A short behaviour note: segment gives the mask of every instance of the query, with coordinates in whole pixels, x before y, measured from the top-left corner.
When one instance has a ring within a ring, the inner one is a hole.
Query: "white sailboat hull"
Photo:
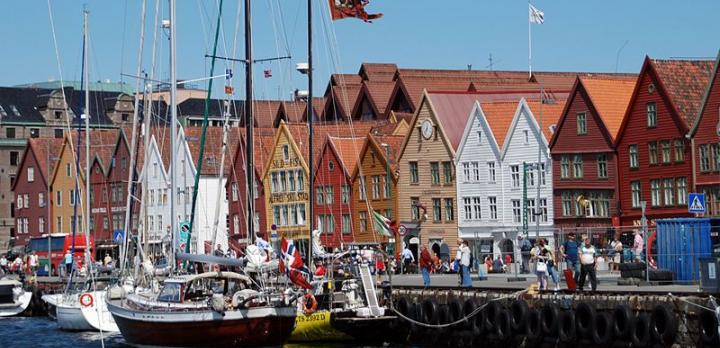
[[[106,295],[106,291],[94,291],[73,295],[68,297],[62,294],[47,295],[43,296],[43,300],[48,304],[48,312],[50,316],[54,315],[60,329],[71,331],[98,331],[117,332],[119,330],[107,308],[105,299]],[[79,298],[84,294],[88,294],[93,297],[92,304],[85,306],[81,305]]]
[[[13,304],[4,304],[0,305],[0,317],[4,317],[17,315],[23,312],[29,306],[32,296],[31,292],[24,291]]]
[[[56,306],[56,315],[59,328],[63,330],[74,331],[89,331],[94,329],[87,321],[83,315],[82,311],[79,304],[75,305],[62,303]]]
[[[106,302],[106,296],[107,292],[103,291],[96,291],[91,293],[94,300],[92,306],[82,307],[80,308],[84,317],[88,324],[96,330],[107,332],[119,332],[119,329],[107,307]]]

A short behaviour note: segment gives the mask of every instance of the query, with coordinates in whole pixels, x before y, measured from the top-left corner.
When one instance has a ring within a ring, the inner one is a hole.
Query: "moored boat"
[[[0,279],[0,317],[11,316],[17,315],[23,312],[29,305],[32,297],[32,293],[23,289],[22,285],[19,281],[10,279]]]
[[[247,347],[280,345],[286,341],[295,326],[296,307],[292,303],[294,299],[277,292],[251,289],[253,282],[248,276],[232,272],[207,272],[202,274],[178,276],[166,279],[160,292],[154,295],[128,294],[124,299],[109,299],[106,304],[126,341],[133,344],[165,346],[202,347],[216,346],[231,347]]]

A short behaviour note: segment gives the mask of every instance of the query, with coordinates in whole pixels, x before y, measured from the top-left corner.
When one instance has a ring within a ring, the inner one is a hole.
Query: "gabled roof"
[[[352,110],[352,115],[357,119],[360,112],[361,104],[364,99],[368,100],[377,118],[379,119],[386,115],[386,110],[391,95],[396,83],[392,81],[372,82],[374,81],[364,81]]]
[[[53,138],[30,138],[18,168],[18,174],[27,171],[24,167],[30,156],[34,156],[38,165],[38,173],[46,185],[48,184],[48,179],[59,159],[59,154],[62,147],[63,139]],[[14,190],[19,180],[14,180],[11,190]]]
[[[67,132],[63,140],[58,156],[60,157],[67,151],[73,151],[72,158],[77,155],[79,160],[80,176],[81,180],[84,180],[86,161],[86,154],[85,131]],[[112,150],[116,143],[119,132],[117,129],[95,129],[90,131],[90,156],[91,162],[95,154],[108,149]],[[51,175],[51,186],[58,172],[58,168],[56,165]]]
[[[327,141],[328,147],[334,152],[341,163],[344,172],[347,177],[351,176],[357,166],[359,159],[359,154],[366,136],[365,135],[358,137],[340,137],[328,136]]]
[[[699,111],[695,122],[692,126],[691,133],[690,131],[691,136],[694,136],[704,115],[710,95],[713,93],[713,87],[720,71],[720,49],[714,64],[714,68],[711,75],[711,78],[708,84],[701,103],[701,107]],[[720,94],[720,91],[715,92]]]
[[[220,171],[223,146],[223,133],[224,131],[222,127],[208,127],[204,147],[203,160],[201,171],[201,175],[216,176],[220,175],[227,176],[231,169],[232,153],[232,149],[237,148],[238,134],[232,131],[228,132],[226,153],[225,154],[225,162],[222,174]],[[195,168],[197,168],[200,149],[200,145],[202,133],[202,127],[185,127],[184,131],[186,142],[189,148]]]
[[[230,114],[230,119],[239,119],[244,117],[244,101],[238,100],[210,99],[209,103],[208,114],[209,118],[223,118],[225,113],[226,106],[229,106],[228,110]],[[204,116],[206,98],[188,98],[178,104],[178,114],[182,116],[189,117],[200,118]]]
[[[294,128],[294,132],[302,132],[303,128],[295,126],[296,127],[289,127],[286,123],[281,121],[280,125],[275,134],[270,152],[265,162],[265,167],[263,172],[260,177],[261,181],[268,175],[270,166],[269,165],[275,151],[279,151],[278,146],[281,137],[284,136],[287,138],[289,146],[292,147],[294,153],[298,155],[300,164],[305,170],[307,172],[309,167],[308,166],[303,152],[296,142],[297,142],[296,136],[300,136],[300,134],[293,135],[290,128]],[[305,138],[301,137],[299,138],[303,139]]]
[[[702,99],[709,82],[713,68],[713,60],[670,60],[650,59],[651,63],[658,77],[659,82],[663,87],[682,120],[686,123],[687,128],[692,127],[701,107]]]
[[[608,131],[612,141],[616,138],[637,80],[637,76],[618,76],[616,77],[583,77],[579,78],[579,82],[587,93],[594,107]]]
[[[372,81],[392,81],[397,68],[397,64],[371,63],[363,63],[358,73],[363,80]]]
[[[253,103],[253,116],[256,127],[264,128],[273,126],[273,122],[283,101],[273,100],[254,100]]]
[[[90,125],[108,126],[113,124],[111,119],[107,113],[113,110],[118,98],[125,94],[117,92],[90,91],[89,105],[90,111]],[[74,114],[76,121],[82,115],[85,105],[85,91],[70,88],[66,88],[66,98],[70,108]]]
[[[325,97],[314,97],[312,105],[313,105],[313,109],[315,116],[314,120],[317,121],[323,119],[324,110],[327,100]],[[301,122],[307,122],[308,120],[307,113],[308,115],[307,103],[302,103],[305,104],[303,110]]]
[[[383,166],[390,166],[390,167],[394,181],[397,179],[398,161],[400,153],[405,137],[403,136],[381,135],[375,135],[369,134],[365,139],[358,155],[358,164],[360,164],[362,160],[370,149],[379,155],[379,158]],[[356,165],[355,169],[351,173],[351,177],[353,181],[360,173],[361,169],[360,165]],[[390,159],[388,159],[384,145],[388,146],[387,151]]]
[[[518,101],[488,101],[480,104],[481,110],[491,131],[497,145],[498,150],[503,149],[505,140],[515,113],[518,107]]]
[[[550,129],[550,125],[557,125],[558,120],[559,120],[565,105],[566,99],[559,100],[555,100],[553,104],[544,103],[541,109],[541,104],[539,100],[525,100],[538,126],[539,126],[539,122],[538,118],[542,116],[542,132],[547,143],[549,143],[553,133]]]

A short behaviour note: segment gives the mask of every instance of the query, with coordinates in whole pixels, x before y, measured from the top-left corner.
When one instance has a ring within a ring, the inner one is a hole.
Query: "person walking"
[[[619,266],[621,262],[621,258],[623,250],[623,245],[620,240],[619,235],[616,235],[614,239],[610,244],[610,250],[612,254],[609,264],[611,272],[619,270]]]
[[[401,257],[401,265],[402,269],[401,273],[405,274],[409,272],[409,266],[416,261],[413,254],[411,250],[406,245],[402,252]]]
[[[576,283],[577,283],[579,277],[580,271],[579,255],[578,250],[579,250],[579,246],[577,242],[575,233],[571,232],[568,236],[568,238],[563,244],[560,249],[561,255],[565,261],[567,265],[567,269],[571,269],[573,272],[573,277]]]
[[[519,242],[521,254],[522,263],[521,264],[521,273],[525,274],[530,273],[529,263],[530,259],[530,253],[532,249],[532,243],[528,239],[523,237],[522,235],[518,235]]]
[[[0,269],[2,272],[2,274],[7,274],[8,272],[8,261],[5,255],[3,254],[0,258]]]
[[[426,289],[430,286],[431,281],[430,276],[430,272],[433,266],[432,259],[428,250],[426,246],[422,246],[421,251],[419,263],[423,279],[423,284]]]
[[[467,241],[463,241],[462,239],[458,239],[459,248],[458,251],[461,279],[461,287],[471,287],[472,283],[470,273],[470,260],[471,252],[469,247]]]
[[[597,288],[597,280],[596,273],[595,264],[597,253],[596,249],[591,243],[590,238],[585,238],[583,246],[580,249],[580,257],[581,267],[580,278],[578,283],[579,291],[582,292],[584,287],[585,282],[588,274],[590,278],[591,288],[594,293]]]
[[[538,278],[538,285],[540,290],[547,290],[548,276],[551,276],[555,285],[555,291],[559,290],[558,278],[557,274],[554,270],[554,264],[555,264],[553,252],[546,244],[545,239],[539,239],[538,244],[531,252],[532,257],[536,262],[536,274]]]
[[[633,244],[633,248],[634,258],[635,262],[639,262],[643,260],[642,255],[644,244],[644,240],[640,230],[635,230],[634,240]]]
[[[38,266],[38,262],[39,260],[37,255],[35,251],[34,251],[29,255],[28,260],[30,271],[34,277],[35,275],[36,277]]]
[[[72,272],[73,259],[72,255],[69,250],[65,252],[64,258],[64,262],[66,275],[69,276]]]

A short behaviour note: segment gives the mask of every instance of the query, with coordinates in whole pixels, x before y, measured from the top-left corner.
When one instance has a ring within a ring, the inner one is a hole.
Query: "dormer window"
[[[328,170],[332,172],[333,171],[335,166],[333,161],[331,160],[329,161],[328,162]]]
[[[656,104],[653,102],[649,103],[648,102],[646,106],[647,114],[647,127],[650,128],[655,128],[657,125],[657,117]]]
[[[286,144],[282,146],[283,152],[283,159],[285,162],[289,161],[289,146],[290,145]]]

